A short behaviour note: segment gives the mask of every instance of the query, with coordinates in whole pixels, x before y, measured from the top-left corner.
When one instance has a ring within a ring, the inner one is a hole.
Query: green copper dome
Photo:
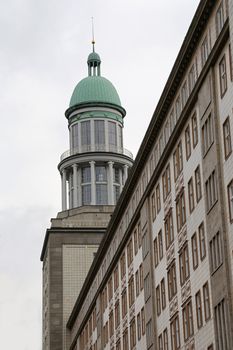
[[[92,102],[115,104],[113,105],[121,106],[120,98],[115,88],[111,82],[105,78],[99,75],[95,76],[89,76],[80,81],[75,88],[70,101],[70,107],[80,104],[88,103]]]
[[[94,61],[102,62],[101,61],[99,54],[95,53],[97,52],[93,52],[89,54],[87,62]]]

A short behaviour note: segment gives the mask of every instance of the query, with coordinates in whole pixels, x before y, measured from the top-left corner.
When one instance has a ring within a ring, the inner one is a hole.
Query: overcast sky
[[[57,168],[60,156],[68,147],[68,137],[67,124],[64,114],[75,85],[87,75],[87,57],[91,50],[91,17],[94,16],[95,26],[96,50],[102,58],[102,74],[114,84],[120,96],[122,104],[126,111],[124,134],[124,144],[135,156],[172,67],[199,1],[195,0],[91,0],[7,0],[0,3],[0,107],[1,125],[0,149],[1,159],[0,182],[0,316],[1,350],[41,350],[41,264],[39,259],[46,228],[50,226],[50,218],[55,216],[60,209],[60,178]]]

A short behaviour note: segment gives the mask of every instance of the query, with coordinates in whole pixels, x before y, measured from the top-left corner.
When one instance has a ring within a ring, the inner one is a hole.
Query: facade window
[[[170,163],[169,163],[166,168],[164,172],[162,177],[163,189],[163,197],[164,201],[165,201],[169,194],[171,190],[171,185],[170,168]]]
[[[158,243],[157,236],[154,241],[154,260],[155,266],[156,268],[159,262],[158,246]]]
[[[176,122],[179,118],[181,113],[181,100],[179,95],[176,100],[175,106],[176,114]]]
[[[120,261],[121,275],[121,279],[123,279],[124,275],[125,277],[126,271],[126,262],[125,253],[123,253],[123,255],[121,257]]]
[[[143,290],[144,286],[143,270],[143,265],[141,264],[140,263],[139,270],[139,276],[140,286],[140,290]]]
[[[108,203],[107,188],[107,184],[96,184],[96,204],[99,205],[104,205]]]
[[[216,13],[216,18],[215,16],[216,24],[216,35],[218,36],[220,33],[223,27],[224,23],[224,16],[223,7],[223,3],[221,2]]]
[[[229,349],[228,334],[229,334],[227,324],[227,320],[225,300],[223,299],[214,309],[214,315],[216,334],[217,344],[217,348],[218,350]]]
[[[196,195],[196,199],[197,203],[199,202],[202,196],[201,179],[200,166],[198,166],[195,171],[195,183]]]
[[[166,216],[164,220],[164,229],[165,233],[166,249],[168,249],[173,242],[174,240],[174,236],[173,221],[172,210],[170,210],[168,214]]]
[[[182,106],[184,107],[187,101],[188,97],[187,82],[185,81],[182,87],[181,93],[182,97]]]
[[[190,157],[191,153],[191,143],[190,130],[190,126],[188,125],[185,131],[185,140],[186,156],[187,161]]]
[[[213,143],[214,141],[213,123],[212,113],[211,115],[210,113],[204,124],[202,127],[202,142],[203,152],[203,156],[205,156],[207,152]]]
[[[224,145],[225,159],[227,159],[231,153],[232,152],[231,139],[230,122],[229,118],[228,116],[223,125],[223,133]]]
[[[120,308],[119,301],[117,301],[115,305],[115,329],[117,329],[120,324]]]
[[[134,231],[133,238],[134,236],[134,254],[136,255],[138,251],[138,238],[137,227]]]
[[[179,256],[180,274],[180,279],[181,285],[183,285],[187,279],[188,279],[190,275],[189,264],[189,259],[188,244],[186,244],[182,249]]]
[[[193,267],[194,271],[198,266],[198,246],[197,237],[197,233],[195,232],[192,237],[191,239],[192,249],[192,255]]]
[[[91,182],[91,171],[90,167],[83,167],[82,170],[82,183],[87,183]]]
[[[183,323],[184,337],[185,341],[190,337],[192,336],[194,332],[193,323],[193,319],[192,304],[190,300],[184,307],[183,310]]]
[[[174,174],[175,180],[176,181],[179,175],[183,169],[183,165],[182,150],[182,145],[181,141],[180,141],[176,148],[176,149],[173,155],[174,170]]]
[[[83,205],[87,205],[91,204],[91,185],[83,185],[82,188],[82,203]]]
[[[194,192],[193,183],[193,179],[192,176],[188,183],[188,188],[189,204],[189,209],[190,213],[192,213],[194,209]]]
[[[161,301],[162,309],[165,309],[166,307],[166,295],[165,284],[165,280],[164,277],[161,281]]]
[[[108,128],[109,142],[109,146],[117,146],[117,142],[116,129],[116,123],[112,122],[109,121],[108,124]]]
[[[210,304],[209,289],[208,282],[206,282],[203,287],[203,297],[204,307],[205,321],[208,321],[209,320],[211,316],[210,309]]]
[[[171,334],[171,338],[172,350],[175,350],[180,349],[180,333],[179,322],[179,318],[178,313],[171,321],[170,326]]]
[[[232,66],[233,68],[232,63],[232,59],[231,48],[231,44],[229,44],[229,62],[230,76],[231,82],[233,79],[233,75]]]
[[[144,289],[145,301],[147,302],[148,300],[151,296],[151,285],[150,274],[148,273],[144,280]]]
[[[109,334],[110,338],[113,336],[114,332],[114,324],[113,311],[111,311],[109,315]]]
[[[95,142],[95,146],[99,149],[101,150],[102,148],[100,147],[105,145],[105,122],[102,120],[95,120],[94,123],[94,128]]]
[[[112,299],[113,295],[113,283],[112,278],[111,276],[108,282],[108,291],[109,303],[111,299]]]
[[[196,311],[197,325],[198,329],[202,327],[203,323],[202,308],[201,292],[200,290],[196,293],[195,297],[196,305]]]
[[[174,114],[174,110],[172,109],[169,117],[170,123],[170,133],[171,135],[175,127],[175,121]]]
[[[156,200],[157,210],[157,214],[160,212],[161,208],[161,204],[160,189],[160,185],[158,182],[158,185],[156,187]]]
[[[158,234],[158,240],[159,256],[160,261],[163,257],[163,243],[162,234],[162,230],[160,230]]]
[[[193,148],[195,148],[198,142],[198,129],[197,116],[196,112],[195,112],[192,117],[192,132],[193,144]]]
[[[134,276],[132,276],[129,281],[128,283],[128,287],[129,301],[129,306],[130,308],[133,304],[135,300],[134,285]]]
[[[191,93],[194,87],[196,79],[195,70],[195,64],[193,64],[189,72],[188,78],[189,86],[189,93]]]
[[[138,247],[140,248],[142,243],[141,234],[141,226],[140,221],[137,226],[138,238]]]
[[[216,202],[218,197],[217,196],[217,189],[216,178],[216,174],[215,169],[209,177],[205,184],[206,192],[206,202],[207,212],[209,212]]]
[[[77,149],[79,146],[79,134],[78,136],[79,123],[77,123],[73,125],[71,129],[71,146],[73,149]]]
[[[139,276],[139,270],[137,270],[135,274],[136,288],[136,297],[139,295],[140,291]]]
[[[122,128],[119,124],[118,126],[118,139],[119,141],[118,146],[121,148],[123,148],[123,141],[122,132]]]
[[[127,257],[128,267],[130,266],[133,261],[133,244],[132,237],[129,241],[128,245],[127,246]]]
[[[121,350],[121,341],[119,340],[116,344],[116,350]],[[97,350],[97,346],[96,345],[96,349],[93,350]]]
[[[169,301],[176,295],[177,291],[176,273],[176,269],[175,262],[173,262],[168,269],[167,275],[168,285],[168,291]]]
[[[227,190],[228,190],[228,194],[229,210],[229,216],[231,224],[233,221],[233,180],[231,180],[230,185],[229,183]]]
[[[163,332],[163,340],[164,350],[168,350],[169,349],[168,346],[168,332],[166,327],[165,330]]]
[[[218,267],[222,264],[223,260],[222,253],[222,245],[220,232],[217,232],[217,233],[212,239],[210,242],[210,251],[211,269],[212,274],[214,271],[218,269]]]
[[[137,336],[139,342],[141,338],[141,314],[140,311],[137,315]]]
[[[119,277],[118,264],[114,271],[114,291],[116,291],[119,286]]]
[[[151,197],[151,202],[152,216],[152,220],[154,221],[156,217],[156,203],[155,194],[154,191]]]
[[[161,312],[161,303],[160,292],[160,288],[159,284],[156,288],[156,301],[157,311],[157,315],[159,316]]]
[[[149,242],[148,235],[147,231],[146,231],[142,238],[142,255],[144,260],[145,258],[149,252]]]
[[[145,333],[145,315],[144,306],[141,310],[141,317],[142,331],[142,335],[146,334]]]
[[[90,146],[91,142],[90,124],[90,121],[85,121],[81,122],[81,142],[82,146]]]
[[[227,80],[226,63],[226,59],[225,55],[224,55],[219,64],[219,73],[220,89],[221,99],[224,96],[227,90]]]
[[[176,201],[176,206],[177,224],[177,231],[179,232],[185,223],[186,221],[186,217],[185,202],[185,198],[184,191],[180,193]]]
[[[152,320],[150,319],[146,325],[146,332],[147,348],[149,349],[153,343],[153,337],[152,324]]]
[[[116,204],[120,196],[120,186],[118,186],[114,185],[114,203]]]
[[[209,54],[209,48],[208,41],[208,37],[206,36],[203,41],[201,47],[201,57],[202,67],[204,66],[208,58]]]
[[[123,350],[128,350],[129,349],[128,338],[128,329],[126,329],[123,334]]]
[[[160,334],[158,338],[158,347],[159,345],[158,350],[163,350],[163,341],[162,334]]]
[[[166,145],[169,139],[170,135],[170,127],[169,123],[170,125],[169,121],[170,122],[169,118],[168,118],[165,124],[164,131],[164,137],[165,145]]]
[[[199,241],[200,255],[200,259],[203,260],[205,258],[206,254],[206,249],[205,238],[205,234],[204,223],[202,222],[199,227],[198,229],[199,233]]]
[[[96,166],[95,168],[96,182],[106,182],[107,180],[107,176],[106,167],[104,166]]]
[[[131,350],[135,347],[136,343],[136,326],[135,319],[134,317],[130,324],[130,348]]]
[[[128,308],[127,307],[127,296],[126,289],[124,289],[122,293],[122,318],[124,318],[127,313],[128,309],[127,311]]]

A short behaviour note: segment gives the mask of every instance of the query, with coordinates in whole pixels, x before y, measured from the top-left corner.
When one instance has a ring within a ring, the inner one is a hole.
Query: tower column
[[[128,175],[128,165],[125,164],[124,167],[124,183],[125,185]]]
[[[62,211],[67,210],[67,197],[66,180],[66,170],[64,169],[63,168],[61,176],[62,182]]]
[[[77,164],[73,164],[73,192],[73,207],[77,207],[78,205],[78,187],[77,170]]]
[[[77,202],[78,206],[82,206],[82,187],[81,183],[82,175],[82,169],[79,167],[78,166],[77,173],[77,193],[78,191],[77,196]]]
[[[95,205],[96,203],[96,189],[95,172],[95,161],[90,161],[92,162],[88,162],[90,163],[91,171],[91,205]]]
[[[108,201],[110,205],[114,205],[114,201],[113,184],[113,166],[114,162],[110,161],[108,163],[109,169],[108,173],[109,173],[108,185],[109,201]]]

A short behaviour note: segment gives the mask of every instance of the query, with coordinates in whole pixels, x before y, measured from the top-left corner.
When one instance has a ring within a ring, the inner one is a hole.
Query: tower
[[[105,231],[128,174],[128,170],[132,165],[133,161],[131,153],[123,148],[123,138],[122,134],[123,122],[126,112],[122,106],[117,91],[110,81],[100,75],[101,60],[99,55],[95,52],[93,43],[93,51],[88,57],[88,76],[79,82],[73,92],[69,107],[65,113],[68,123],[70,142],[70,149],[62,154],[58,168],[61,175],[62,189],[62,211],[58,213],[57,218],[51,219],[51,227],[47,229],[41,255],[41,261],[43,261],[43,350],[59,350],[66,349],[66,324],[75,302]]]

